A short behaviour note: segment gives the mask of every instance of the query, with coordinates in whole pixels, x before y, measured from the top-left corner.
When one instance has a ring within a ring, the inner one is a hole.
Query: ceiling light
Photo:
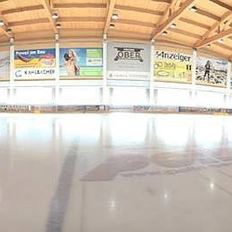
[[[171,28],[176,28],[176,24],[174,23],[172,23],[170,27]]]
[[[112,15],[112,19],[114,20],[118,20],[119,19],[119,15],[115,13]]]
[[[109,28],[110,27],[112,30],[115,26],[115,24],[110,24]]]
[[[58,13],[54,12],[52,15],[53,20],[54,19],[58,19],[59,17]]]
[[[194,12],[198,12],[196,11],[198,10],[196,6],[192,6],[190,9],[190,11]]]
[[[55,33],[55,40],[58,41],[59,39],[59,34],[57,33]]]
[[[0,20],[0,27],[4,26],[4,21],[2,20]]]
[[[10,43],[13,44],[14,42],[14,37],[11,37],[10,39]]]
[[[10,28],[9,28],[5,31],[8,33],[12,33],[12,29]]]
[[[163,31],[162,34],[164,36],[168,34],[168,32],[167,31]]]
[[[224,40],[223,39],[219,39],[218,42],[220,43],[224,43]]]
[[[59,23],[57,23],[56,26],[57,29],[60,29],[61,28],[61,24]]]

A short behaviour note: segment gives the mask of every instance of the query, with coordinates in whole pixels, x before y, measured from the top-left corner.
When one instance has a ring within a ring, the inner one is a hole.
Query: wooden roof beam
[[[232,28],[222,31],[219,33],[210,37],[205,39],[206,40],[201,41],[201,43],[197,44],[197,47],[195,43],[194,47],[196,48],[199,48],[211,43],[215,42],[221,39],[228,37],[232,35]]]
[[[186,0],[185,2],[181,4],[181,5],[178,9],[173,11],[171,14],[172,15],[166,16],[165,22],[161,24],[161,25],[154,29],[152,35],[151,39],[155,39],[164,31],[176,20],[180,17],[181,17],[181,15],[186,9],[190,8],[194,4],[196,0]]]
[[[168,7],[166,9],[163,15],[160,20],[159,19],[158,25],[160,25],[172,14],[175,10],[176,9],[178,8],[181,2],[181,0],[172,0],[172,1]]]
[[[115,7],[115,9],[120,10],[129,11],[141,13],[151,14],[152,15],[163,16],[163,11],[161,11],[150,9],[146,9],[138,7],[130,6],[120,5],[116,4]]]
[[[116,2],[116,0],[107,0],[109,1],[108,4],[107,13],[106,20],[104,28],[104,34],[107,34],[111,20],[115,6]]]
[[[170,28],[169,31],[171,31],[175,33],[176,33],[186,36],[193,38],[199,39],[200,37],[201,39],[201,36],[197,34],[190,32],[180,29],[176,28]]]
[[[222,44],[218,42],[216,42],[215,41],[214,46],[217,46],[224,49],[231,51],[232,49],[232,47],[225,44]]]
[[[202,28],[209,30],[210,28],[211,27],[207,25],[200,22],[199,22],[189,19],[181,17],[180,19],[179,17],[179,21],[181,21],[185,23],[189,24]]]
[[[47,16],[49,20],[51,25],[54,32],[54,33],[58,33],[58,31],[56,27],[55,22],[52,17],[52,9],[48,1],[49,0],[40,0],[43,2],[41,2],[47,14]]]
[[[203,9],[198,8],[196,12],[196,14],[197,14],[207,17],[216,21],[219,21],[221,18],[214,14],[207,11]]]
[[[198,40],[194,45],[194,47],[197,47],[201,46],[202,42],[203,44],[204,42],[210,35],[211,34],[215,31],[218,30],[218,33],[220,33],[220,31],[227,30],[230,26],[230,25],[232,18],[232,12],[230,11],[228,11],[222,16],[221,20],[215,23],[214,24],[202,37],[202,39]]]
[[[213,26],[201,37],[203,38],[199,40],[193,45],[196,47],[198,47],[203,41],[209,37],[209,35],[219,28],[220,29],[221,24],[222,24],[226,21],[228,20],[229,22],[229,20],[232,16],[232,12],[228,11],[222,16],[221,20],[213,24]]]
[[[49,20],[46,18],[41,18],[39,19],[34,19],[26,20],[11,22],[8,24],[10,28],[11,27],[24,26],[37,24],[48,23],[49,23]]]
[[[58,20],[59,23],[66,22],[80,22],[78,23],[87,22],[94,22],[98,23],[101,22],[99,23],[105,22],[105,18],[103,17],[94,17],[90,16],[92,17],[79,16],[81,17],[77,16],[72,16],[70,17],[60,17]]]
[[[151,28],[151,29],[155,27],[156,25],[153,23],[149,22],[145,22],[137,20],[121,19],[118,20],[114,23],[117,24],[127,24],[133,26],[139,26]]]
[[[5,10],[4,9],[1,13],[3,14],[1,15],[6,15],[16,13],[21,13],[35,11],[39,10],[43,10],[45,8],[41,5],[33,5],[35,6],[30,6],[26,7],[16,8]]]
[[[106,8],[107,6],[107,4],[101,3],[54,3],[54,8],[61,8],[65,9],[72,8],[79,8],[77,9],[82,8]]]
[[[161,3],[159,2],[164,3],[170,4],[172,0],[151,0],[154,2]]]
[[[232,11],[232,6],[229,5],[219,0],[209,0],[212,2],[219,6],[220,6],[228,10]]]
[[[4,22],[4,26],[0,27],[0,31],[2,31],[4,35],[5,34],[8,38],[12,38],[13,37],[13,33],[12,32],[8,32],[7,29],[9,26],[8,22],[7,21],[4,16],[3,16],[1,12],[0,13],[0,20],[1,20]]]
[[[7,32],[7,30],[1,27],[0,26],[0,31],[2,31],[8,38],[12,38],[13,37],[12,33]]]

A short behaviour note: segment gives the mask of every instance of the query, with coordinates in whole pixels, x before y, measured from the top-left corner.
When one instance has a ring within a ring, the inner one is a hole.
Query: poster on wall
[[[23,50],[15,51],[14,56],[14,66],[15,70],[14,72],[14,76],[16,80],[32,80],[36,79],[40,80],[47,79],[54,79],[55,77],[55,69],[56,65],[55,56],[55,49],[35,49],[33,50]]]
[[[103,76],[103,52],[102,48],[61,48],[60,51],[60,75],[62,79],[70,79],[68,78],[75,79],[101,79]]]
[[[215,59],[198,56],[197,58],[196,71],[196,84],[208,85],[215,86],[226,87],[227,77],[228,62],[224,60]]]
[[[107,45],[107,72],[108,72],[107,76],[108,80],[129,81],[150,81],[150,44],[122,43],[113,43],[109,42]]]
[[[9,80],[10,76],[10,53],[8,52],[0,52],[0,80]]]
[[[169,82],[190,83],[191,83],[192,79],[192,56],[190,55],[177,52],[173,52],[160,50],[156,50],[155,52],[154,67],[154,76],[155,80],[160,81]]]

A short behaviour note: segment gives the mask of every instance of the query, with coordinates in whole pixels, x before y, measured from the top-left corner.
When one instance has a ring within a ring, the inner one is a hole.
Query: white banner
[[[145,80],[149,81],[150,75],[150,49],[151,49],[149,44],[122,43],[107,43],[107,67],[108,73],[107,77],[111,80]]]
[[[198,56],[197,58],[196,75],[196,84],[216,86],[225,87],[226,87],[227,81],[227,77],[228,61],[224,60],[210,58]]]
[[[19,79],[38,79],[42,80],[43,79],[54,79],[55,73],[55,68],[37,68],[39,69],[31,68],[27,68],[25,69],[15,69],[14,74],[14,76],[16,80]]]

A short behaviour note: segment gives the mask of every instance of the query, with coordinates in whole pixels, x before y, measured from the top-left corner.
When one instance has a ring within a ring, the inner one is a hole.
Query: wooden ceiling
[[[228,59],[232,60],[232,0],[0,0],[0,19],[6,24],[0,27],[0,43],[4,43],[8,42],[10,37],[14,37],[16,41],[42,41],[54,39],[54,33],[59,33],[61,39],[102,39],[105,33],[109,39],[133,40],[150,41],[152,40],[178,44],[214,53]],[[55,20],[51,17],[54,12],[59,14],[59,18]],[[116,20],[112,19],[112,14],[116,14],[120,17]],[[61,24],[61,29],[57,28],[55,24]],[[115,24],[114,28],[110,28],[110,24]]]

